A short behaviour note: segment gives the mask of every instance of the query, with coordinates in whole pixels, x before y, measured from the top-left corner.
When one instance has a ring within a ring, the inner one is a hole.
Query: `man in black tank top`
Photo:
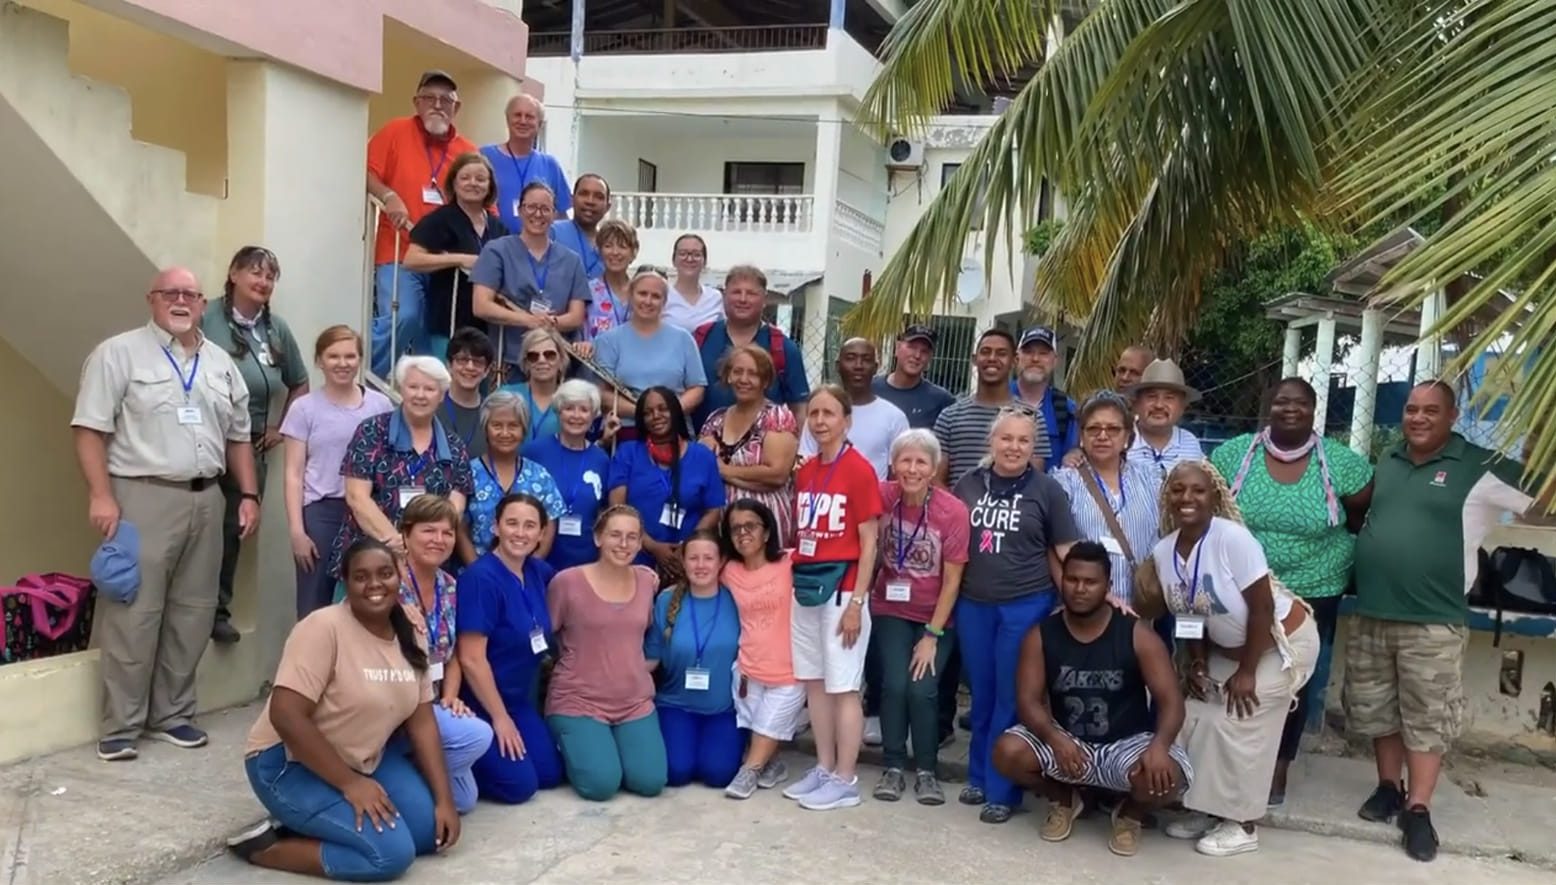
[[[1068,838],[1085,803],[1079,787],[1089,787],[1125,795],[1113,816],[1109,850],[1128,857],[1137,852],[1144,813],[1179,798],[1189,787],[1193,771],[1186,753],[1174,743],[1184,720],[1184,699],[1166,647],[1149,627],[1108,604],[1111,561],[1106,548],[1092,540],[1075,543],[1063,563],[1062,607],[1029,631],[1022,644],[1017,671],[1018,724],[999,737],[993,752],[995,767],[1007,778],[1050,799],[1051,809],[1039,832],[1044,840],[1057,842]],[[1155,701],[1154,720],[1149,701]]]

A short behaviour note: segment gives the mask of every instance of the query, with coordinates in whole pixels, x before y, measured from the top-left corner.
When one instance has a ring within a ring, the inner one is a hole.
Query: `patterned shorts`
[[[1054,781],[1093,787],[1126,794],[1132,792],[1129,776],[1156,736],[1149,732],[1137,734],[1112,743],[1098,744],[1077,740],[1085,762],[1084,773],[1078,778],[1072,778],[1061,769],[1051,748],[1021,724],[1004,731],[1023,740],[1036,756],[1044,777]],[[1193,781],[1193,770],[1186,752],[1175,743],[1169,747],[1169,755],[1183,772],[1182,790],[1186,791]]]
[[[1460,625],[1426,624],[1357,617],[1346,648],[1343,702],[1349,729],[1365,737],[1378,738],[1400,733],[1408,751],[1443,754],[1461,732],[1466,704],[1462,681],[1462,665],[1468,630]]]

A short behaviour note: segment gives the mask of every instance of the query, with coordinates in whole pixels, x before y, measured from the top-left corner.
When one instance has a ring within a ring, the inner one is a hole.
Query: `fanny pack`
[[[822,605],[832,598],[841,605],[841,583],[852,563],[839,561],[835,562],[820,562],[796,563],[793,567],[793,580],[795,600],[802,606],[812,607]]]

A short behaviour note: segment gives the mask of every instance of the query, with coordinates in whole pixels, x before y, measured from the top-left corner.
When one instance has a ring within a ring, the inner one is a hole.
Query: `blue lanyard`
[[[600,283],[606,290],[610,297],[612,313],[615,320],[615,325],[623,325],[628,322],[630,313],[630,303],[619,297],[601,275]]]
[[[187,378],[170,348],[164,345],[163,350],[168,360],[173,367],[180,381],[186,402],[187,402],[197,377],[200,360],[200,354],[197,350],[189,372]]]
[[[517,186],[518,192],[517,199],[521,200],[524,189],[529,182],[528,173],[535,157],[536,152],[532,149],[528,155],[524,165],[521,170],[517,159],[511,152],[507,153],[518,178]]]
[[[537,297],[544,299],[549,270],[549,257],[551,253],[551,247],[549,244],[538,265],[526,246],[524,252],[536,284]]]
[[[579,225],[576,221],[570,222],[575,234],[575,239],[579,247],[578,253],[585,263],[586,275],[593,279],[596,267],[603,270],[601,259],[597,251],[592,261],[589,257],[590,248]]]
[[[1103,492],[1103,497],[1113,509],[1114,515],[1121,515],[1127,506],[1127,479],[1123,470],[1121,468],[1119,477],[1120,487],[1120,494],[1118,504],[1114,507],[1112,497],[1108,490],[1099,473],[1088,465],[1099,489]]]
[[[565,476],[571,476],[571,484],[563,500],[569,514],[574,514],[576,510],[574,503],[577,497],[578,491],[582,483],[582,474],[587,451],[578,452],[578,462],[576,471],[570,471],[567,464],[568,456],[571,451],[558,437],[557,441],[562,453],[560,471]]]
[[[1201,573],[1200,568],[1201,559],[1210,530],[1207,526],[1206,533],[1199,541],[1195,548],[1192,566],[1192,577],[1186,580],[1174,550],[1173,562],[1175,571],[1180,583],[1186,583],[1188,588],[1188,613],[1193,614],[1193,606]]]
[[[443,403],[444,413],[448,416],[450,427],[454,432],[468,448],[472,443],[473,438],[480,425],[479,418],[472,426],[468,434],[459,431],[458,426],[457,412],[451,407],[452,397],[446,397]]]
[[[407,461],[406,467],[409,479],[413,485],[419,475],[425,467],[429,459],[431,448],[429,445],[429,452],[417,454],[416,459]]]
[[[697,614],[697,607],[695,596],[691,601],[690,607],[695,652],[694,667],[701,669],[704,652],[716,629],[724,591],[721,587],[715,595],[714,611],[709,631],[705,637],[701,635]]]
[[[429,631],[429,650],[436,653],[439,636],[443,593],[443,583],[440,576],[435,576],[433,608],[429,614],[423,607],[423,613],[427,619]],[[421,598],[418,581],[413,568],[408,565],[407,569],[418,606],[421,607]]]
[[[850,448],[851,443],[845,441],[837,456],[831,464],[824,476],[821,476],[819,484],[813,481],[806,490],[814,508],[814,499],[818,490],[825,489],[829,487],[832,478],[845,453]],[[818,460],[822,457],[818,450]]]
[[[904,542],[903,533],[903,503],[900,497],[897,502],[895,508],[896,538],[896,572],[901,575],[905,562],[906,553],[911,550],[916,540],[926,524],[930,501],[933,494],[932,490],[926,497],[917,525],[911,535]]]
[[[521,490],[520,485],[523,469],[523,456],[515,455],[515,473],[513,481],[507,488],[503,488],[501,481],[494,466],[487,456],[482,456],[479,460],[490,476],[494,484],[503,491],[504,496],[515,493],[515,490]]]
[[[540,624],[528,600],[526,585],[521,573],[515,572],[504,564],[504,570],[519,590],[516,600],[535,629],[540,629]],[[520,572],[528,561],[526,557],[525,563],[520,564]]]

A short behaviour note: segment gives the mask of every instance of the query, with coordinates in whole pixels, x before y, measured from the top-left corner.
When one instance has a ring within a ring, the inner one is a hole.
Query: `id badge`
[[[707,691],[710,687],[710,671],[703,668],[689,668],[685,672],[684,686],[686,690],[697,691]]]
[[[1117,556],[1123,556],[1124,552],[1122,546],[1118,540],[1110,536],[1104,536],[1099,542],[1109,554]]]
[[[1205,618],[1201,616],[1180,615],[1176,617],[1174,629],[1174,638],[1189,640],[1202,640],[1205,632]]]
[[[426,493],[426,488],[422,486],[408,486],[398,489],[398,503],[401,510],[403,510],[417,497]]]
[[[428,671],[429,676],[432,682],[436,683],[442,681],[444,674],[444,663],[440,662],[429,664]]]
[[[444,201],[441,191],[436,187],[430,185],[422,189],[422,199],[425,204],[432,205],[442,205]]]
[[[679,531],[681,527],[684,516],[683,512],[678,508],[671,504],[667,503],[664,507],[660,519],[660,524],[675,530]]]
[[[814,556],[817,551],[817,542],[815,538],[811,537],[800,538],[798,547],[799,553],[804,556]]]
[[[885,586],[885,601],[906,603],[911,601],[911,582],[902,580],[889,580]]]
[[[549,647],[547,641],[544,631],[538,627],[534,627],[530,633],[530,644],[532,651],[535,655],[540,655],[545,653]]]
[[[196,406],[182,406],[177,408],[177,420],[180,425],[193,426],[203,425],[203,417],[200,408]]]
[[[558,522],[558,533],[563,536],[579,537],[583,535],[582,522],[580,517],[573,515],[565,515],[560,518]]]
[[[535,297],[530,301],[529,312],[536,314],[549,314],[553,312],[553,307],[549,299],[542,297]]]

